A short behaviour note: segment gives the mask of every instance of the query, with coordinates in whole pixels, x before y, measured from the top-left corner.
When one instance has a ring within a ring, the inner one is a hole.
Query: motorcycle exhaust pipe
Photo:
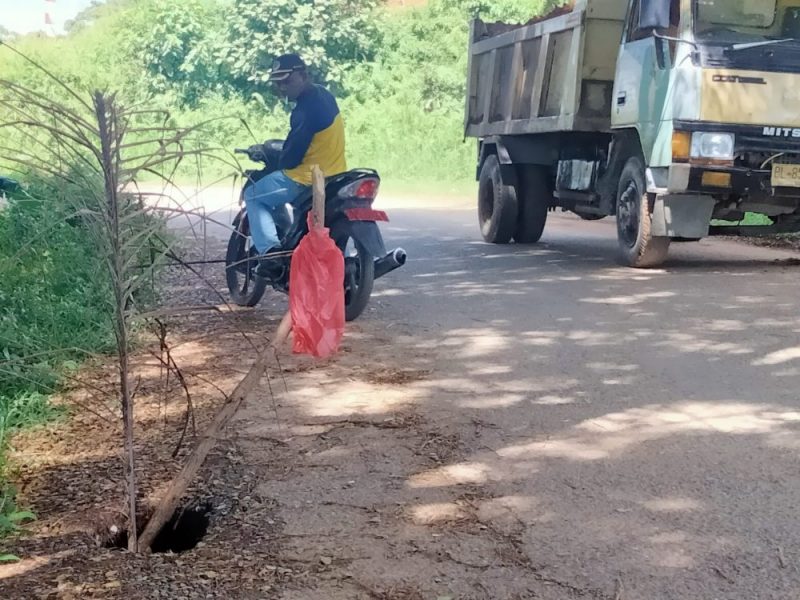
[[[384,257],[375,260],[375,269],[374,278],[377,279],[402,266],[406,263],[407,255],[405,251],[401,248],[397,248]]]

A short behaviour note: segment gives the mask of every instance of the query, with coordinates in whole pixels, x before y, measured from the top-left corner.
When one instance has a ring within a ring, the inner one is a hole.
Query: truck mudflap
[[[651,232],[653,236],[659,236],[675,238],[687,238],[696,239],[708,236],[711,218],[715,203],[714,197],[707,196],[671,194],[671,195],[656,195],[651,216]]]

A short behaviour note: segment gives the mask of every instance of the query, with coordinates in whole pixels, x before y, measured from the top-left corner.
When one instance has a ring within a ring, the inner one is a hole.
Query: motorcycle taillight
[[[338,195],[347,198],[355,198],[363,200],[373,201],[377,195],[380,183],[377,178],[367,178],[355,182],[346,186],[339,191]]]

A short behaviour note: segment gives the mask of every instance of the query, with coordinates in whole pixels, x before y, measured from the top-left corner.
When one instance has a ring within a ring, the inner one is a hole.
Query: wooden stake
[[[314,165],[312,168],[313,194],[312,215],[312,228],[321,228],[325,226],[325,183],[324,174],[318,166]]]
[[[254,364],[232,393],[229,400],[220,410],[212,422],[201,436],[198,444],[187,460],[182,470],[169,485],[157,508],[139,539],[139,552],[147,552],[160,531],[174,513],[182,497],[204,463],[209,453],[216,443],[218,436],[236,413],[241,405],[256,389],[265,371],[269,358],[269,349],[276,351],[287,340],[292,328],[291,312],[286,312],[268,349],[259,353]],[[316,164],[312,169],[313,193],[312,216],[312,227],[316,229],[325,227],[325,182],[323,172]]]
[[[292,327],[291,314],[287,310],[268,348],[258,354],[254,364],[232,393],[229,400],[220,410],[212,422],[201,436],[200,441],[186,462],[182,470],[169,485],[157,508],[139,539],[139,552],[147,552],[160,531],[174,513],[183,495],[204,463],[209,453],[214,446],[220,433],[236,413],[243,402],[248,399],[258,386],[267,366],[270,356],[270,351],[276,352],[288,338]]]

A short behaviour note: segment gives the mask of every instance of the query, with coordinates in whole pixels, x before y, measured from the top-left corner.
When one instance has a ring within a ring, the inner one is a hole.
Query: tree
[[[431,0],[426,6],[397,15],[388,14],[381,22],[381,48],[374,63],[358,69],[347,80],[347,86],[359,99],[369,103],[375,99],[393,97],[398,102],[411,103],[424,111],[443,110],[461,113],[466,91],[467,47],[470,18],[479,17],[491,21],[524,22],[558,4],[560,0]]]
[[[224,5],[211,0],[184,0],[169,2],[162,0],[152,0],[137,4],[134,11],[130,11],[127,36],[128,54],[139,62],[145,73],[144,83],[149,92],[156,94],[172,94],[177,96],[177,103],[193,106],[209,91],[218,91],[227,86],[228,74],[216,55],[216,50],[221,44],[226,32],[223,26],[222,12]]]
[[[102,2],[99,0],[92,0],[91,4],[87,7],[79,12],[74,18],[66,21],[64,25],[64,29],[67,34],[74,34],[84,29],[92,24],[98,17],[101,13]]]
[[[143,107],[127,108],[119,101],[116,94],[97,91],[89,95],[76,90],[24,55],[19,55],[54,81],[61,93],[51,97],[19,83],[0,78],[0,131],[18,133],[26,143],[26,147],[0,146],[0,165],[9,165],[18,172],[37,175],[47,191],[45,197],[58,200],[68,206],[71,220],[93,241],[100,261],[95,276],[108,280],[109,291],[106,308],[116,344],[118,379],[114,388],[119,400],[124,452],[124,485],[127,497],[128,550],[139,551],[137,519],[138,495],[134,410],[135,389],[130,357],[134,330],[157,315],[169,314],[169,310],[148,311],[149,305],[157,296],[153,292],[154,275],[167,259],[183,263],[173,250],[177,242],[164,234],[163,209],[146,203],[143,196],[130,191],[139,189],[138,180],[145,175],[170,185],[179,163],[188,158],[215,157],[197,141],[196,134],[200,127],[179,128],[151,123],[136,126],[136,116],[145,113],[163,117],[163,111]],[[176,363],[164,361],[162,356],[161,364],[174,372]],[[187,426],[191,409],[190,398],[187,404]],[[166,335],[164,331],[161,339],[162,351]]]
[[[334,84],[340,84],[346,71],[356,63],[372,60],[378,45],[378,30],[375,25],[374,12],[379,0],[234,0],[227,43],[220,51],[220,56],[228,64],[231,74],[245,91],[258,91],[267,79],[269,68],[274,57],[289,52],[297,52],[315,69],[322,80]]]

